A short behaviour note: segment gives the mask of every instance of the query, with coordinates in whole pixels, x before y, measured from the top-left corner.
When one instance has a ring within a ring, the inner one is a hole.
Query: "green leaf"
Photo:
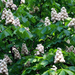
[[[49,61],[45,60],[40,63],[40,64],[44,66],[44,67],[49,63],[47,62]]]
[[[26,70],[25,69],[21,75],[25,75]]]
[[[57,29],[59,32],[64,28],[58,26]]]
[[[68,73],[66,74],[73,75],[75,74],[71,71],[66,69],[64,71]]]
[[[45,33],[47,29],[46,30],[46,26],[41,32],[43,35]]]
[[[29,32],[25,31],[24,33],[25,37],[32,38],[34,36]]]
[[[56,37],[60,39],[64,37],[64,35],[62,31],[61,33]]]
[[[5,29],[3,25],[0,25],[0,27],[2,30],[3,31]]]
[[[38,61],[36,59],[32,58],[28,60],[32,63]]]
[[[49,71],[50,75],[56,75],[56,72],[53,70],[51,70]]]
[[[64,30],[64,34],[65,32],[66,36],[69,36],[70,35],[70,31],[66,30]]]
[[[59,8],[60,6],[61,5],[55,2],[55,3]]]
[[[9,33],[5,31],[4,32],[5,37],[9,36]]]
[[[62,70],[59,75],[65,75],[65,71],[63,70]]]
[[[0,35],[0,40],[2,40],[5,36],[3,32],[1,32]]]
[[[33,16],[27,12],[26,13],[30,19],[31,18],[33,17]]]
[[[29,20],[25,17],[22,17],[22,21],[25,23]]]
[[[70,69],[68,70],[74,71],[75,73],[75,67],[73,66],[72,66],[68,68]]]
[[[24,34],[25,28],[21,28],[19,30],[22,34],[23,32]]]
[[[49,75],[48,72],[49,71],[47,71],[42,74],[43,75]]]

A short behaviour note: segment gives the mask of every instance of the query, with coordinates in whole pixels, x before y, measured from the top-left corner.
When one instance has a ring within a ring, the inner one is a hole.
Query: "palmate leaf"
[[[69,69],[70,70],[74,72],[75,72],[75,67],[74,66],[70,66]]]
[[[8,28],[6,29],[0,33],[0,40],[6,37],[13,35],[10,29]]]
[[[71,71],[67,69],[62,69],[60,73],[58,74],[61,75],[68,75],[66,74],[70,75],[74,75],[75,74]]]
[[[48,28],[50,31],[50,28],[46,27],[38,27],[40,28],[36,28],[31,32],[34,34],[36,34],[40,37],[38,38],[45,39],[45,33],[47,36],[48,32],[50,34],[48,31]]]
[[[9,36],[9,33],[5,31],[3,32],[5,36],[5,37]]]
[[[25,28],[18,28],[18,29],[14,31],[14,35],[15,34],[20,37],[24,39],[25,38],[32,38],[33,36],[30,31],[29,33],[26,29],[25,31]]]
[[[66,69],[64,71],[69,75],[73,75],[75,74],[71,71]]]

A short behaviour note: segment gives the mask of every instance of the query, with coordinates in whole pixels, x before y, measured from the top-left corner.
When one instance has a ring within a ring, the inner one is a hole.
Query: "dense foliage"
[[[13,0],[14,4],[18,5],[17,6],[17,10],[13,10],[10,8],[5,8],[8,10],[10,9],[13,14],[14,18],[14,19],[19,18],[20,22],[20,26],[16,26],[13,24],[12,23],[6,24],[4,23],[6,22],[4,18],[3,21],[1,18],[3,11],[5,7],[5,4],[0,0],[0,59],[3,59],[5,54],[9,56],[11,58],[12,62],[11,64],[7,64],[8,71],[9,75],[74,75],[75,73],[75,47],[75,27],[74,29],[75,24],[74,23],[73,27],[69,27],[68,25],[72,19],[73,18],[75,17],[75,10],[74,12],[75,6],[75,1],[73,0],[38,0],[25,0],[25,3],[21,4],[20,1],[21,0]],[[60,12],[62,7],[65,7],[67,11],[69,17],[68,18],[64,20],[64,24],[62,20],[58,21],[57,20],[54,24],[53,21],[51,19],[51,8],[55,8],[58,14]],[[60,62],[54,63],[56,53],[58,49],[58,47],[61,48],[61,51],[63,55],[65,62]],[[12,49],[14,47],[19,51],[21,58],[22,59],[15,59],[14,57],[14,53]],[[40,44],[42,44],[44,47],[44,51],[42,54],[41,51],[39,55],[34,54],[38,51],[38,48],[35,48]],[[22,51],[22,44],[25,43],[28,50],[28,53],[26,54],[22,54],[21,49]],[[46,26],[44,22],[46,17],[49,17],[50,23],[50,25]],[[57,68],[57,70],[56,71],[51,69],[54,64]],[[29,29],[26,28],[29,27]],[[71,51],[68,50],[70,49]],[[68,41],[70,42],[67,42]]]

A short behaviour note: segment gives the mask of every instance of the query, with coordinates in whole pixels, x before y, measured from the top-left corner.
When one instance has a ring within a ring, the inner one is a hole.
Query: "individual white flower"
[[[69,45],[70,44],[70,40],[69,39],[66,41]]]
[[[40,55],[40,52],[39,51],[35,51],[35,55]]]
[[[61,49],[58,49],[55,56],[54,63],[63,62],[65,62],[63,55],[61,51]]]
[[[6,0],[8,1],[3,0],[1,1],[5,4],[6,8],[12,8],[12,10],[17,10],[17,6],[13,3],[13,0]]]
[[[57,68],[54,64],[51,69],[55,71],[57,70]]]
[[[34,12],[39,11],[39,9],[36,5],[35,7],[33,7]]]
[[[11,8],[11,7],[13,4],[13,0],[7,0],[6,4],[6,8]]]
[[[61,61],[59,62],[65,62],[64,58],[63,58],[59,60]]]
[[[10,2],[6,2],[6,8],[10,8],[12,4]]]
[[[27,54],[25,55],[29,54],[29,52],[25,43],[23,43],[22,46],[21,54]]]
[[[26,0],[21,0],[20,4],[21,2],[21,4],[26,2],[24,1]]]
[[[47,16],[45,19],[45,26],[47,26],[51,24],[49,18]]]
[[[29,27],[25,27],[26,30],[30,32],[29,29]]]
[[[17,6],[14,4],[12,4],[11,7],[13,10],[17,10]]]
[[[57,49],[61,51],[62,50],[59,46]]]

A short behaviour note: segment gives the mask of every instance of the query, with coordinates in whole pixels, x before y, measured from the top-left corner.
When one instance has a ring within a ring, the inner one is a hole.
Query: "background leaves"
[[[75,73],[75,54],[71,52],[70,53],[66,52],[66,46],[71,46],[71,45],[75,46],[75,29],[73,28],[71,28],[71,29],[67,26],[71,19],[69,18],[66,20],[64,25],[62,21],[55,22],[57,23],[52,23],[52,21],[51,20],[51,25],[47,26],[43,25],[45,24],[39,21],[42,20],[40,19],[45,20],[45,17],[49,17],[50,20],[51,18],[51,8],[54,8],[58,11],[56,12],[60,12],[61,7],[65,7],[69,15],[69,17],[73,18],[75,17],[75,10],[74,12],[75,6],[75,1],[73,0],[54,0],[37,0],[39,1],[31,0],[26,0],[25,4],[20,4],[20,0],[14,0],[14,3],[18,6],[18,10],[14,11],[12,9],[12,12],[15,18],[18,17],[20,21],[21,25],[21,27],[18,27],[11,24],[5,25],[5,20],[2,20],[0,23],[0,59],[2,59],[4,58],[4,54],[7,54],[13,61],[14,62],[10,65],[8,65],[9,75],[55,75],[56,73],[60,75],[74,75]],[[28,56],[21,55],[22,59],[20,60],[16,60],[13,58],[11,50],[14,45],[18,48],[18,49],[21,54],[22,45],[22,43],[26,43],[28,49],[30,53]],[[54,59],[55,53],[57,49],[57,47],[61,47],[66,63],[60,63],[54,64]],[[39,43],[43,44],[45,53],[40,56],[35,56],[34,53],[36,52],[34,52],[37,45],[37,44],[41,44]],[[2,11],[5,6],[0,0],[0,18],[1,20]],[[52,70],[51,71],[52,65],[56,65],[58,69],[57,70],[56,72]],[[27,66],[23,66],[29,61],[30,62],[30,66],[26,67]],[[71,42],[72,43],[68,44],[65,42],[69,39]],[[26,30],[25,27],[29,27],[29,31]],[[35,9],[37,6],[39,10],[35,10]],[[29,12],[31,11],[32,13]]]

